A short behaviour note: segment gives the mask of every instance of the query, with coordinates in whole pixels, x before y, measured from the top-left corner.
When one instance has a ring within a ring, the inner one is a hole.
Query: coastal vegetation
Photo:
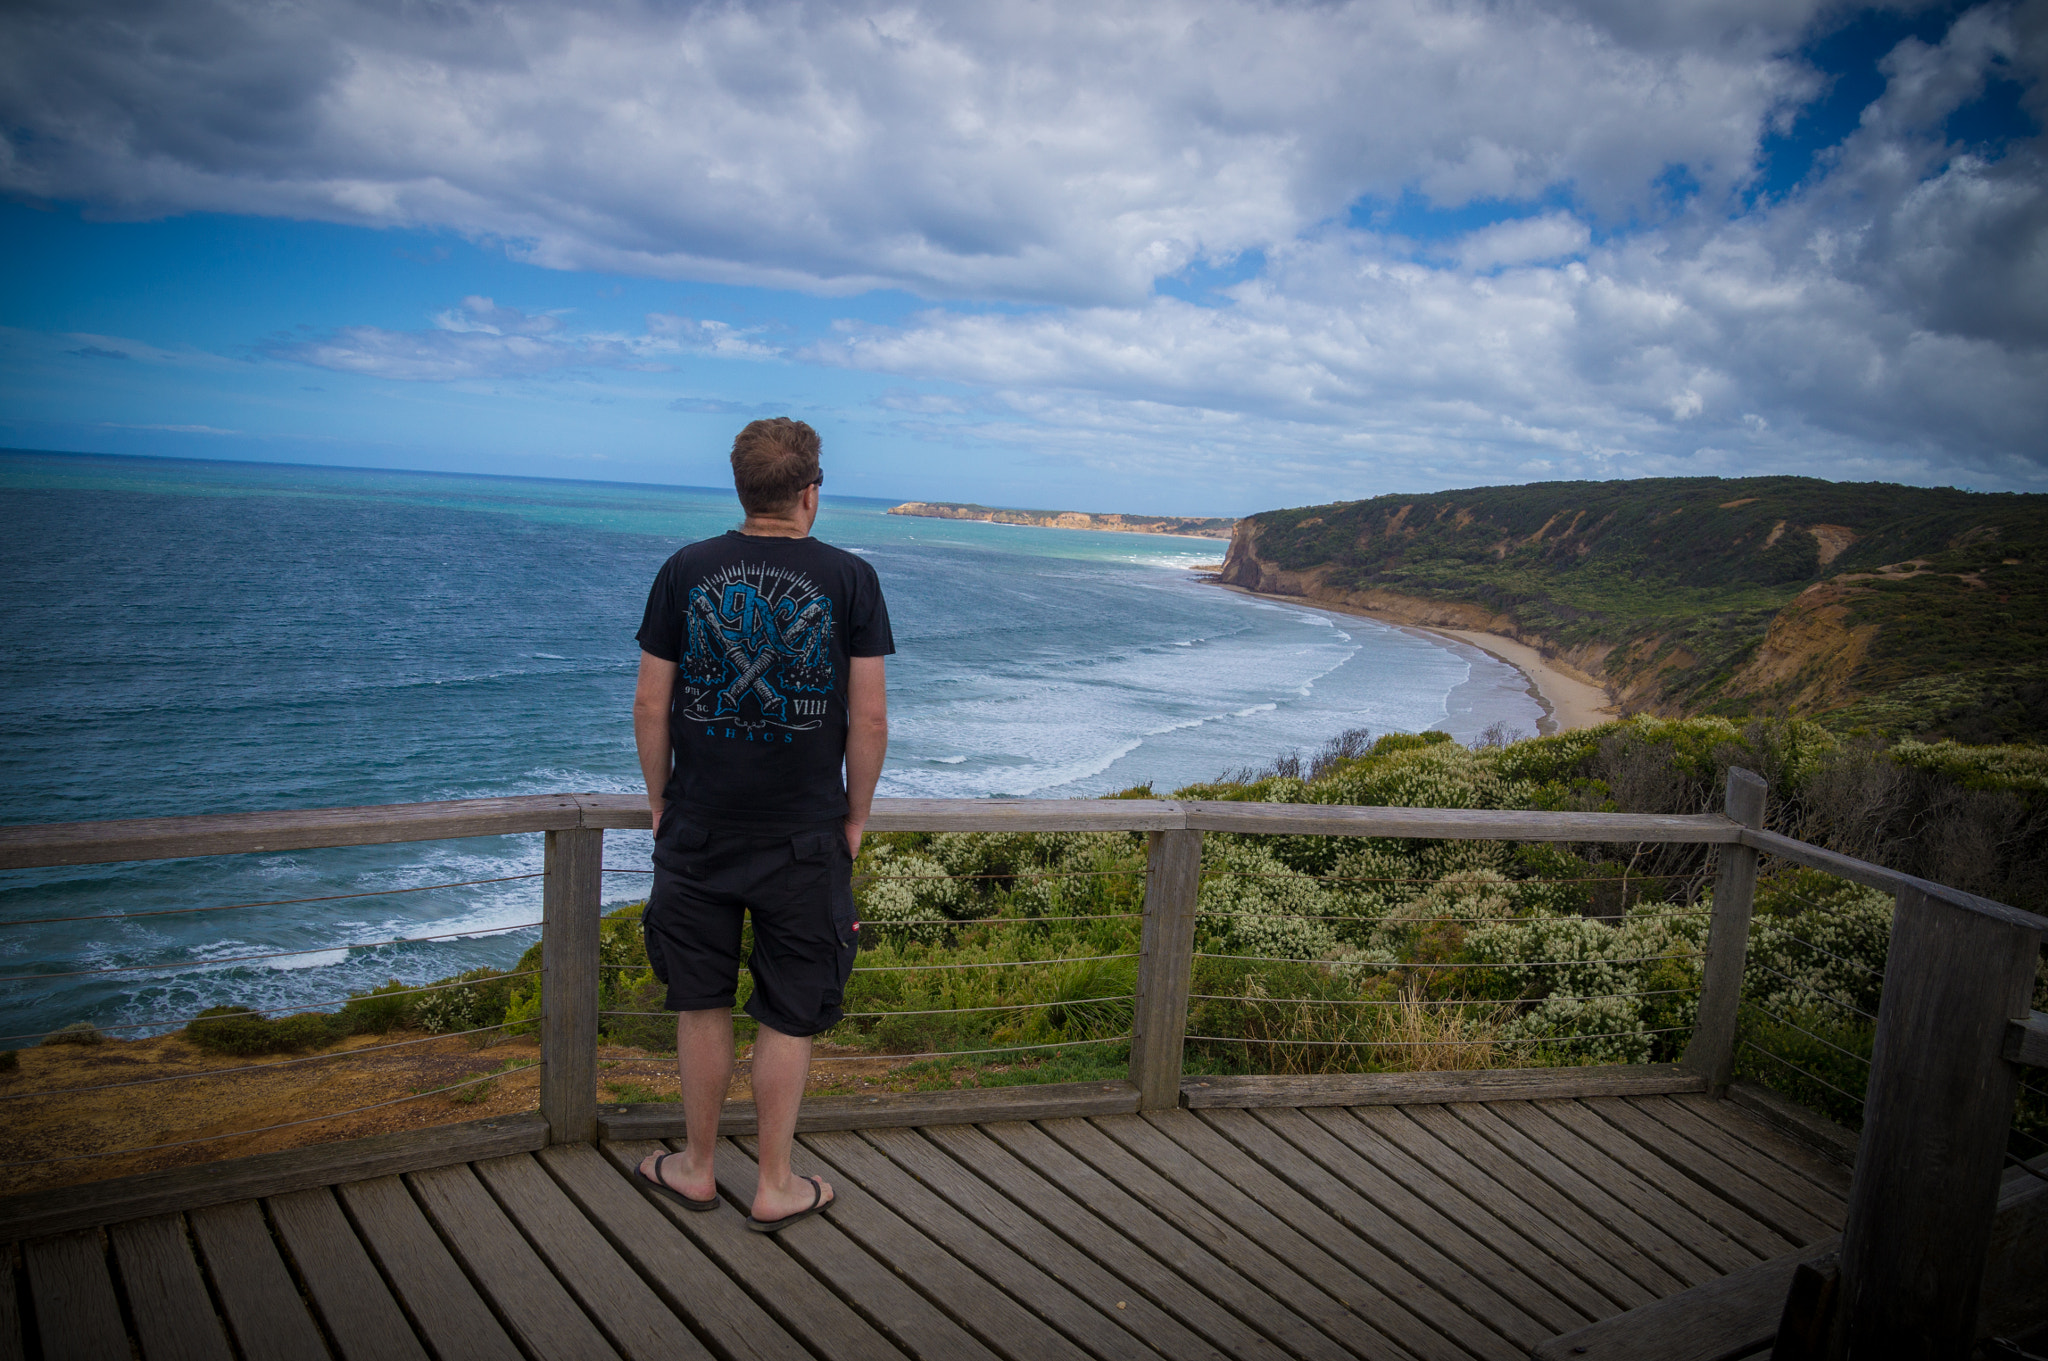
[[[1191,1073],[1366,1071],[1674,1060],[1691,1026],[1713,887],[1708,848],[1210,835],[1205,840],[1186,1069]],[[1319,751],[1174,792],[1180,798],[1288,803],[1693,812],[1717,807],[1728,767],[1742,765],[1769,778],[1771,828],[2038,911],[2048,907],[2048,749],[1852,740],[1810,721],[1640,718],[1556,736],[1462,747],[1442,733],[1343,736]],[[870,836],[856,867],[863,941],[843,1023],[823,1038],[821,1064],[857,1063],[864,1083],[902,1088],[1074,1080],[1120,1075],[1126,1060],[1145,862],[1143,838],[1128,834],[919,833]],[[1888,941],[1889,896],[1766,859],[1751,934],[1741,1071],[1841,1120],[1856,1123]],[[542,1007],[537,943],[508,970],[475,969],[421,991],[388,984],[333,1011],[272,1018],[221,1007],[187,1026],[182,1038],[211,1054],[317,1052],[398,1030],[492,1046],[531,1030]],[[642,949],[637,902],[614,906],[602,922],[602,1025],[613,1101],[653,1099],[674,1031]],[[2048,1104],[2034,1103],[2021,1116],[2022,1137],[2048,1136]],[[472,1086],[449,1086],[448,1102],[482,1099]],[[2048,972],[2034,1002],[2048,1006]]]
[[[1265,512],[1240,521],[1220,580],[1229,585],[1353,606],[1400,622],[1495,631],[1533,645],[1604,684],[1626,713],[1814,718],[1838,734],[1986,743],[2035,742],[2048,734],[2048,497],[1773,477],[1567,482],[1449,491]]]

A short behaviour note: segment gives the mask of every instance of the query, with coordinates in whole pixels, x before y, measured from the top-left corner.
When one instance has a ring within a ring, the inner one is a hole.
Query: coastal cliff
[[[1619,710],[1671,717],[1700,713],[1814,716],[1844,731],[1954,736],[1973,741],[2048,739],[2048,498],[1784,478],[1695,478],[1474,489],[1261,513],[1238,522],[1219,580],[1226,585],[1354,609],[1400,624],[1494,634],[1535,648],[1556,668],[1602,686]]]
[[[891,508],[887,514],[1087,530],[1159,534],[1228,539],[1237,521],[1230,518],[1176,517],[993,508],[970,503],[931,503],[912,501]]]

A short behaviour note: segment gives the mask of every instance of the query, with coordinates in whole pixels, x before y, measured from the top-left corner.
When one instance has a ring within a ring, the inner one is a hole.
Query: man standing
[[[650,963],[678,1017],[677,1047],[688,1142],[684,1152],[649,1156],[638,1169],[658,1190],[694,1210],[718,1208],[712,1153],[735,1058],[732,1026],[743,919],[751,914],[753,990],[745,1009],[759,1024],[752,1065],[758,1117],[759,1178],[747,1224],[770,1233],[829,1206],[833,1189],[822,1177],[794,1178],[789,1157],[814,1037],[840,1020],[858,934],[850,879],[887,745],[885,658],[895,648],[875,571],[860,558],[810,537],[822,484],[818,435],[805,423],[780,418],[752,422],[735,438],[730,461],[746,518],[740,529],[683,548],[665,563],[653,584],[638,637],[642,652],[634,709],[635,736],[655,826],[654,882],[643,922]]]

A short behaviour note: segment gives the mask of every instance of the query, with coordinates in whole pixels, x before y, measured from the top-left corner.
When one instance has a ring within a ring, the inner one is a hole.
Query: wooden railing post
[[[1192,950],[1199,883],[1202,832],[1172,829],[1148,834],[1148,877],[1144,904],[1129,1076],[1138,1089],[1140,1110],[1170,1109],[1179,1105],[1183,1045],[1192,971]]]
[[[1858,1152],[1843,1238],[1834,1356],[1912,1359],[1961,1358],[1970,1353],[2019,1076],[2003,1053],[2011,1020],[2027,1017],[2042,932],[2020,913],[2005,915],[1905,885],[1898,890]]]
[[[1681,1064],[1705,1077],[1713,1094],[1720,1095],[1732,1078],[1749,928],[1753,912],[1758,860],[1757,851],[1741,845],[1724,844],[1719,847],[1719,870],[1714,893],[1696,1025]],[[1745,769],[1731,768],[1727,775],[1725,810],[1728,817],[1750,829],[1762,828],[1768,784],[1760,777]]]
[[[603,830],[583,828],[546,832],[543,901],[541,1060],[540,1110],[548,1125],[550,1143],[594,1141],[597,1133],[595,1088]]]

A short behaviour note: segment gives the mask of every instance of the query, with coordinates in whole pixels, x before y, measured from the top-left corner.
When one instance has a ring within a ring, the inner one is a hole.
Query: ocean
[[[730,490],[19,452],[1,454],[0,619],[0,823],[21,824],[573,791],[640,792],[629,714],[641,611],[655,569],[675,548],[738,523]],[[892,737],[881,794],[932,797],[1086,797],[1149,782],[1159,792],[1318,745],[1348,727],[1383,732],[1442,728],[1467,741],[1495,722],[1533,734],[1541,712],[1521,673],[1475,648],[1353,617],[1245,596],[1202,582],[1193,568],[1221,560],[1223,541],[888,517],[886,502],[828,496],[815,533],[868,558],[882,578],[899,651],[889,662]],[[228,1001],[267,1010],[317,1007],[394,978],[413,984],[482,964],[505,968],[536,936],[539,870],[539,836],[0,873],[0,1048],[81,1019],[138,1036]],[[626,872],[647,865],[646,834],[608,834],[606,864]],[[646,878],[608,875],[607,901],[635,900]]]

